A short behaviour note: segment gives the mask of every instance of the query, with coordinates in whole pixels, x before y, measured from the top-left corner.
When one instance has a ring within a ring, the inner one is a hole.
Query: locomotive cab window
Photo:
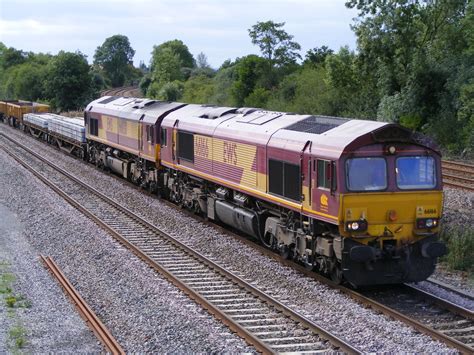
[[[154,143],[154,126],[152,125],[148,126],[146,126],[147,140],[150,143]]]
[[[98,119],[90,118],[89,121],[89,134],[94,136],[98,136]]]
[[[335,163],[330,161],[318,159],[315,165],[317,172],[317,187],[322,188],[330,189],[332,190],[336,190],[336,170]]]
[[[179,158],[190,162],[194,162],[194,135],[190,133],[184,132],[178,132],[178,156]]]
[[[353,191],[376,191],[385,190],[387,187],[387,168],[385,158],[365,157],[362,158],[351,158],[346,161],[346,181],[348,190]]]
[[[161,132],[160,141],[161,146],[167,146],[167,130],[163,128],[161,128]]]
[[[396,168],[397,186],[401,189],[433,189],[436,185],[436,177],[435,162],[433,157],[425,156],[414,156],[410,157],[399,157],[396,161]]]
[[[301,179],[300,166],[298,165],[288,163],[281,161],[270,159],[268,164],[269,176],[269,192],[278,195],[288,198],[295,201],[301,201]]]

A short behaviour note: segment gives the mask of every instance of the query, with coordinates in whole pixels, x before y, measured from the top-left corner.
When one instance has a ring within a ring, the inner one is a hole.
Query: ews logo
[[[208,158],[209,152],[208,141],[207,139],[203,137],[198,136],[196,137],[195,138],[195,153],[196,155],[204,158]]]
[[[236,143],[224,141],[223,159],[224,163],[230,164],[237,165],[237,145]]]

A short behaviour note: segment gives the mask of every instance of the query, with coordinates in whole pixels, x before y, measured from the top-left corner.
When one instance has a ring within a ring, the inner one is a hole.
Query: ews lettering
[[[224,163],[233,164],[233,165],[237,165],[237,147],[236,143],[224,141],[223,159]]]

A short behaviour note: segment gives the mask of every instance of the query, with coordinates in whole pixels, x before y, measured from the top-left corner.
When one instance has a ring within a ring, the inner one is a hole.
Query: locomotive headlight
[[[394,146],[389,146],[388,149],[389,154],[393,154],[392,155],[396,153],[396,147]]]
[[[419,229],[428,229],[435,228],[437,227],[439,223],[439,219],[437,218],[421,218],[416,220],[416,228]]]
[[[355,232],[362,232],[367,230],[368,224],[366,220],[365,219],[361,219],[357,221],[349,221],[345,223],[345,229],[346,231]]]

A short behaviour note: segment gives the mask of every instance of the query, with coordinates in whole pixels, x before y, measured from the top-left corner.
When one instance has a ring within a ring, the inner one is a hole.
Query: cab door
[[[311,210],[312,206],[312,186],[313,188],[312,179],[313,179],[312,172],[312,168],[311,147],[312,143],[311,141],[307,141],[302,151],[301,157],[301,161],[302,189],[301,193],[302,199],[302,210]]]

